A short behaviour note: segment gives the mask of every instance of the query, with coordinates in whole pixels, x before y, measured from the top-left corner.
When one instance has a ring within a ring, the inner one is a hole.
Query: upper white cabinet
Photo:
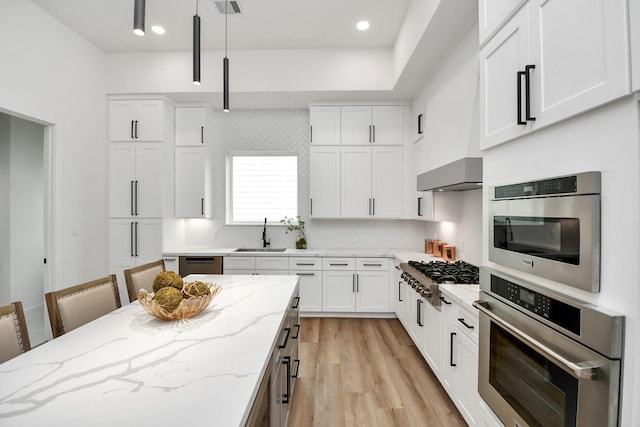
[[[175,146],[203,146],[206,142],[206,138],[205,134],[207,113],[205,107],[175,107]]]
[[[113,100],[109,102],[109,109],[110,113],[109,122],[109,141],[160,141],[164,140],[164,117],[165,111],[164,100]]]
[[[412,128],[411,135],[414,142],[422,138],[424,133],[425,118],[426,106],[426,96],[424,90],[414,101],[412,104]]]
[[[340,216],[340,155],[341,151],[340,147],[330,146],[312,146],[310,149],[310,217],[332,217],[336,218]]]
[[[340,131],[340,106],[315,106],[310,108],[310,142],[315,145],[339,145],[341,140]]]
[[[488,148],[609,102],[630,92],[629,43],[627,35],[626,0],[529,0],[487,43],[480,52],[481,109],[481,149]]]
[[[343,106],[341,109],[341,141],[342,145],[367,145],[371,144],[390,145],[403,145],[403,108],[400,106]]]
[[[110,142],[109,147],[109,216],[113,218],[141,217],[152,218],[162,218],[162,181],[163,177],[162,164],[162,143],[148,142],[135,143],[125,142]]]
[[[478,15],[479,21],[479,41],[481,46],[500,26],[507,18],[513,14],[518,6],[525,2],[525,0],[502,0],[498,1],[492,0],[479,0],[479,11]]]
[[[175,216],[187,218],[200,218],[205,216],[205,159],[204,155],[205,151],[204,147],[186,147],[182,146],[175,149]]]

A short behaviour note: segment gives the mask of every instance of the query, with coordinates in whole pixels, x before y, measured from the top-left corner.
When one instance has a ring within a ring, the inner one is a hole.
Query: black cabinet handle
[[[296,363],[296,367],[295,372],[290,376],[293,378],[297,378],[299,377],[299,373],[300,361],[299,359],[294,359],[294,363]]]
[[[372,127],[373,126],[369,125],[369,143],[373,142],[372,141]]]
[[[418,117],[418,128],[417,130],[418,134],[422,134],[423,132],[422,125],[423,127],[423,114],[419,114]]]
[[[134,222],[131,222],[130,225],[130,254],[132,258],[134,255]]]
[[[139,238],[138,229],[139,223],[137,222],[135,222],[135,256],[137,257],[139,254]]]
[[[305,273],[297,272],[296,275],[301,276],[315,276],[315,273]]]
[[[382,267],[382,264],[380,263],[374,263],[376,264],[370,263],[363,263],[363,266],[366,267]]]
[[[291,380],[290,382],[291,374],[290,356],[285,356],[283,359],[282,363],[286,365],[286,390],[285,394],[282,395],[283,399],[282,403],[287,404],[289,403],[290,399],[290,392]]]
[[[293,300],[294,301],[291,307],[293,309],[295,309],[299,307],[300,296],[295,296]]]
[[[359,293],[359,274],[357,274],[355,275],[356,279],[356,293]]]
[[[132,217],[134,214],[134,181],[130,181],[130,211]]]
[[[417,322],[420,327],[424,326],[423,322],[422,324],[421,313],[421,307],[423,303],[423,301],[419,299],[417,301]]]
[[[310,143],[313,143],[313,127],[314,126],[310,125]]]
[[[375,142],[375,125],[372,125],[373,132],[372,141],[374,144]]]
[[[522,79],[525,75],[525,71],[518,71],[517,74],[517,125],[526,125],[528,122],[521,120],[522,114]]]
[[[293,338],[291,339],[298,339],[300,334],[300,324],[295,324],[297,325],[294,325],[296,329],[295,335],[291,337]]]
[[[375,198],[372,198],[372,215],[376,216],[375,215]]]
[[[356,276],[355,273],[352,276],[352,292],[354,293],[356,292],[355,287]]]
[[[349,265],[346,263],[331,263],[328,265],[333,266],[345,266],[345,267]]]
[[[531,110],[530,87],[530,70],[535,69],[535,65],[525,65],[525,92],[526,102],[525,109],[526,121],[534,121],[537,119],[531,116]]]
[[[135,183],[135,214],[136,216],[140,213],[138,211],[139,197],[139,181],[136,180]]]
[[[368,201],[368,214],[371,215],[371,198],[369,198]]]
[[[439,298],[443,303],[447,305],[451,305],[453,303],[446,301],[446,299],[442,296],[439,297]]]
[[[454,367],[457,366],[454,362],[453,359],[453,352],[454,352],[453,348],[453,344],[454,336],[456,336],[456,334],[455,332],[451,332],[450,335],[450,366]]]
[[[201,215],[205,216],[204,215],[204,198],[201,198]]]
[[[296,265],[299,266],[315,266],[315,264],[313,263],[304,263],[296,262]]]
[[[131,129],[130,131],[131,139],[134,139],[134,120],[131,120]]]
[[[204,144],[204,126],[201,126],[201,143]]]
[[[283,343],[279,345],[279,349],[283,349],[286,348],[291,331],[291,328],[285,328],[285,338]]]
[[[458,321],[463,324],[466,328],[474,330],[474,326],[466,323],[464,318],[458,318]]]
[[[313,215],[313,201],[311,197],[310,200],[310,215]]]
[[[401,297],[401,289],[402,281],[399,281],[398,284],[398,301],[401,302],[403,301]]]
[[[135,123],[135,134],[134,138],[137,139],[139,138],[138,134],[139,128],[139,121],[136,120]]]
[[[418,210],[417,215],[419,216],[423,216],[421,211],[422,199],[423,199],[422,197],[418,197]]]

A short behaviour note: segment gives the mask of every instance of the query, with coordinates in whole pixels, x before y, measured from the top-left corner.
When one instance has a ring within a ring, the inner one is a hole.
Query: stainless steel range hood
[[[483,176],[482,158],[469,157],[458,160],[433,170],[421,174],[417,176],[417,191],[439,190],[448,191],[460,191],[481,188]]]

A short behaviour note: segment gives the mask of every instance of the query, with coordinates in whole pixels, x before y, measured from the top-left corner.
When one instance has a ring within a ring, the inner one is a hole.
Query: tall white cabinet
[[[119,98],[109,100],[109,164],[108,168],[109,198],[109,271],[117,275],[120,291],[120,296],[123,303],[128,299],[122,270],[160,259],[162,255],[162,229],[164,180],[166,175],[163,171],[164,143],[173,141],[173,108],[165,99],[127,99]]]
[[[310,161],[310,215],[317,218],[402,218],[404,210],[403,187],[403,159],[404,107],[393,105],[370,106],[360,105],[322,106],[310,106],[311,132],[315,136],[311,138]]]

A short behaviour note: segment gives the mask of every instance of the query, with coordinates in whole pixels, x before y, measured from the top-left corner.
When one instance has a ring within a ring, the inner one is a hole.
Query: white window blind
[[[277,154],[271,155],[243,155],[233,154],[231,158],[231,187],[230,208],[231,217],[229,222],[236,223],[248,223],[263,222],[265,217],[271,222],[277,222],[285,216],[293,217],[297,216],[297,156]]]

